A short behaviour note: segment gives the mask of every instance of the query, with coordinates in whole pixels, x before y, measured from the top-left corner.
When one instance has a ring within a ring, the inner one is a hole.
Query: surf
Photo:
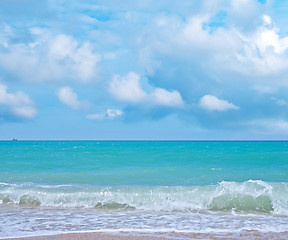
[[[137,187],[133,186],[127,187],[99,187],[83,185],[62,185],[56,186],[26,184],[4,184],[0,185],[0,205],[5,206],[20,206],[41,207],[64,208],[91,208],[99,210],[126,211],[154,211],[159,212],[163,211],[196,212],[211,211],[209,212],[252,213],[261,213],[278,214],[288,216],[288,183],[271,183],[259,180],[250,180],[243,182],[233,182],[223,181],[215,185],[197,186],[169,186]]]

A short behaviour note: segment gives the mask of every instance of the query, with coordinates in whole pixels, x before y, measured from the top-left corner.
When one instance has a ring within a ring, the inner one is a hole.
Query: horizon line
[[[190,142],[205,141],[217,141],[222,142],[226,141],[226,142],[230,141],[232,142],[243,141],[249,142],[249,141],[253,142],[257,142],[280,141],[288,141],[288,139],[19,139],[14,138],[10,139],[0,139],[0,142],[9,141],[15,142],[20,141],[156,141],[168,141],[166,142],[173,141],[192,141]]]

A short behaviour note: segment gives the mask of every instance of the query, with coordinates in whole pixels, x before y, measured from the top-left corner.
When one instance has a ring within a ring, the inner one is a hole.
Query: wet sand
[[[185,239],[220,240],[282,240],[288,240],[288,232],[278,233],[263,233],[255,231],[244,231],[246,232],[232,233],[177,233],[173,232],[169,233],[136,233],[130,232],[108,233],[91,232],[79,233],[72,233],[53,235],[40,236],[17,238],[8,238],[11,240],[74,240],[123,240],[160,240],[169,239],[174,240]]]

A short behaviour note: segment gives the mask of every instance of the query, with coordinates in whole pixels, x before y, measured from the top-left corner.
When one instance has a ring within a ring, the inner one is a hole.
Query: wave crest
[[[250,180],[242,183],[223,181],[216,185],[202,186],[148,187],[111,187],[101,188],[82,186],[50,186],[17,185],[3,184],[0,188],[0,204],[13,206],[16,205],[23,205],[61,208],[91,208],[104,211],[109,210],[134,210],[157,211],[222,211],[266,213],[288,215],[288,183],[269,183],[262,181],[254,181]]]

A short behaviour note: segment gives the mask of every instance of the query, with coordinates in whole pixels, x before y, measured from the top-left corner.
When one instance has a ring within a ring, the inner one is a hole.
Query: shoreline
[[[197,233],[163,232],[148,233],[146,232],[82,232],[64,233],[52,235],[44,235],[36,236],[20,237],[4,238],[0,238],[2,240],[47,240],[45,239],[54,240],[99,240],[147,240],[176,240],[180,239],[184,240],[187,239],[194,240],[192,239],[213,240],[283,240],[288,239],[288,232],[264,232],[254,231],[249,231],[232,232],[218,233]]]

